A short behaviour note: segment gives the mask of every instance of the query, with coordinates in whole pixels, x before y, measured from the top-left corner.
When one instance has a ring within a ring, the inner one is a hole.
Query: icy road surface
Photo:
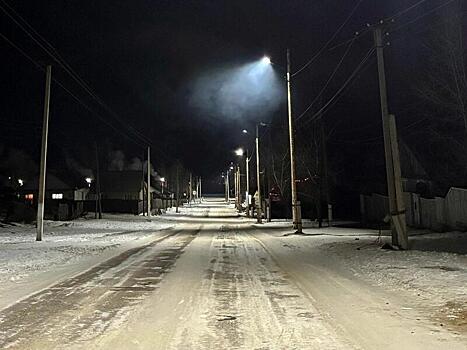
[[[285,238],[278,234],[284,229],[256,228],[252,222],[238,217],[233,209],[219,202],[211,201],[198,206],[187,215],[167,216],[177,224],[149,241],[125,251],[94,267],[33,294],[2,310],[0,314],[0,348],[13,349],[286,349],[467,349],[464,328],[454,329],[440,324],[427,308],[408,293],[395,292],[356,277],[344,265],[336,263],[328,250],[320,252],[307,249],[303,239],[310,240],[314,237]]]

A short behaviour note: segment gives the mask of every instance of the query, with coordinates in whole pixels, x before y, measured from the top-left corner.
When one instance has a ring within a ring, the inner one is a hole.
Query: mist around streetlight
[[[190,96],[188,102],[200,119],[208,117],[250,120],[261,118],[267,118],[278,110],[286,98],[282,79],[273,68],[269,58],[265,56],[250,62],[242,63],[236,65],[228,64],[224,66],[210,68],[200,74],[189,84]]]
[[[242,148],[238,148],[240,149],[235,150],[235,154],[238,156],[240,156],[240,157],[244,155],[244,150]]]

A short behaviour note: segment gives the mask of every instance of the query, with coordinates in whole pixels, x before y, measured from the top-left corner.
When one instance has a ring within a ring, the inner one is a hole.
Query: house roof
[[[66,183],[53,174],[47,174],[46,177],[46,191],[63,190],[67,190],[74,189],[74,187]],[[39,180],[37,177],[29,181],[25,182],[24,186],[22,186],[22,191],[37,191],[39,186]]]
[[[108,171],[102,173],[100,177],[100,184],[101,192],[139,192],[141,189],[142,179],[142,175],[141,171]]]

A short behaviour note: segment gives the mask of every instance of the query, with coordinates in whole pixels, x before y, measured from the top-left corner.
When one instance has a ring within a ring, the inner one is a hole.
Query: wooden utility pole
[[[95,217],[99,219],[102,219],[102,205],[101,200],[100,179],[99,158],[98,147],[97,142],[95,142],[95,146],[96,164],[96,190],[95,188],[96,194],[96,212]]]
[[[43,116],[42,139],[41,152],[40,173],[39,182],[38,201],[36,229],[36,241],[41,241],[42,239],[44,227],[43,219],[44,215],[45,191],[46,187],[46,168],[47,152],[48,130],[48,124],[50,105],[51,74],[51,67],[49,64],[46,68],[46,84],[45,88],[44,111]]]
[[[151,189],[151,164],[150,151],[150,147],[148,147],[147,150],[147,216],[150,217],[151,217]]]
[[[256,167],[257,185],[258,203],[256,204],[257,210],[257,223],[262,223],[262,206],[261,191],[260,170],[260,162],[259,141],[259,124],[257,124],[256,127],[256,141],[255,139],[256,145]]]
[[[176,168],[176,213],[180,212],[179,211],[179,188],[180,184],[179,177],[179,166],[177,163]]]
[[[241,197],[242,199],[241,192],[241,174],[240,167],[241,166],[237,165],[237,173],[236,171],[237,179],[237,198],[238,198],[237,202],[238,206],[237,205],[239,211],[241,207]]]
[[[191,204],[193,199],[192,182],[192,173],[190,172],[189,190],[190,191],[189,196],[190,206]]]
[[[320,182],[325,192],[327,208],[327,216],[328,226],[331,227],[332,225],[332,206],[330,198],[330,190],[328,172],[328,165],[327,152],[326,137],[323,118],[321,116],[320,121],[321,145],[321,153],[322,157],[321,161],[322,171]]]
[[[387,100],[387,92],[385,72],[383,34],[384,25],[382,23],[374,28],[374,37],[377,55],[378,71],[382,120],[386,166],[387,181],[390,213],[391,218],[392,244],[403,249],[408,249],[408,242],[407,231],[405,221],[405,211],[402,204],[397,198],[396,191],[402,192],[402,188],[400,176],[400,164],[399,153],[394,151],[397,146],[397,142],[392,142],[392,139],[397,140],[396,132],[394,123],[393,137],[391,137],[391,125]],[[399,169],[399,174],[396,179],[395,173],[395,169]]]
[[[289,135],[290,160],[291,178],[291,193],[292,205],[293,227],[300,235],[302,231],[301,208],[300,203],[297,198],[296,177],[295,160],[294,134],[293,117],[292,111],[291,90],[291,69],[290,52],[288,48],[287,51],[287,99],[288,113]]]
[[[202,201],[202,179],[200,175],[199,180],[199,200],[201,204]]]

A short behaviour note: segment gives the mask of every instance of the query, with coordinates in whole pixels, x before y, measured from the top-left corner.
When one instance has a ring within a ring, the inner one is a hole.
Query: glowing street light
[[[85,181],[88,185],[88,187],[90,187],[92,182],[92,178],[91,177],[87,177],[86,176]]]
[[[19,186],[23,186],[24,184],[24,180],[20,179],[16,180],[18,181]]]
[[[238,148],[240,149],[235,150],[235,154],[240,157],[244,155],[244,150],[242,148]]]
[[[161,177],[160,180],[161,182],[165,182],[165,178],[163,177]]]
[[[266,65],[270,65],[271,64],[271,60],[268,56],[264,56],[261,60],[261,64],[262,63]]]
[[[248,130],[247,129],[243,129],[242,132],[244,134],[248,134]]]

